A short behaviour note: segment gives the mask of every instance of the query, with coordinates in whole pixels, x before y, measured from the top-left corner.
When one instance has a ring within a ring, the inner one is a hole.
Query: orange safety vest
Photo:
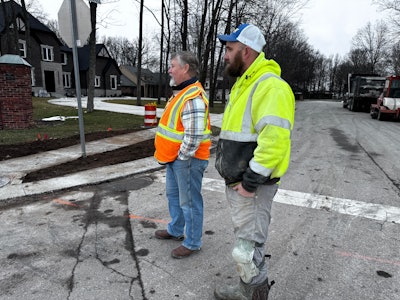
[[[199,81],[188,86],[178,93],[176,96],[169,100],[159,121],[155,138],[155,148],[156,150],[154,156],[159,162],[164,163],[172,162],[178,157],[178,153],[184,137],[184,129],[181,118],[181,112],[186,102],[199,96],[203,99],[206,108],[205,129],[203,132],[203,139],[193,157],[203,160],[207,160],[210,155],[210,150],[211,142],[210,138],[211,130],[210,119],[208,111],[208,100],[204,90]]]

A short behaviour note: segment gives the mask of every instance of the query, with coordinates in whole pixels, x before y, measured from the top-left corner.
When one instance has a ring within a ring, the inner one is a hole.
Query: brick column
[[[7,57],[13,57],[8,64],[4,59],[0,60],[0,129],[22,129],[27,128],[33,125],[32,87],[31,86],[31,67],[22,58],[16,59],[14,55],[7,55]]]

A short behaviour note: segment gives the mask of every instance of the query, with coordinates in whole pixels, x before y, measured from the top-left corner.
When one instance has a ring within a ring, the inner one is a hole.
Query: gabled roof
[[[42,39],[44,35],[48,36],[52,36],[55,42],[62,46],[62,43],[55,33],[45,25],[42,23],[28,12],[27,11],[28,22],[30,26],[31,37],[35,39],[40,43],[42,43]],[[21,19],[26,23],[23,15],[23,10],[21,6],[12,0],[11,1],[5,2],[4,5],[7,14],[11,21],[12,12],[13,8],[16,17]],[[5,24],[5,19],[4,15],[3,6],[0,1],[0,36],[10,24]]]
[[[88,44],[86,45],[78,48],[78,54],[79,60],[80,70],[87,70],[90,68],[89,67],[90,48]],[[96,57],[97,57],[99,53],[105,46],[104,44],[96,44]]]
[[[103,44],[96,44],[96,54],[97,60],[99,57],[103,57],[107,59],[108,61],[106,65],[103,69],[104,70],[99,70],[97,71],[106,72],[113,64],[120,75],[122,73],[118,67],[117,62],[113,59],[108,51],[106,46]],[[90,49],[89,45],[86,45],[78,49],[78,53],[79,69],[81,71],[87,71],[89,70],[90,54]],[[66,46],[63,46],[59,49],[63,52],[72,54],[72,48],[70,48]]]
[[[79,67],[80,71],[86,71],[89,69],[90,57],[90,48],[88,44],[86,45],[78,48],[78,53]],[[108,59],[109,61],[105,69],[109,68],[111,64],[114,64],[119,73],[121,74],[121,73],[115,60],[112,58],[104,44],[96,44],[96,57],[104,57]],[[60,48],[62,52],[70,53],[74,52],[71,50],[73,49],[66,46],[63,46]],[[105,56],[101,55],[99,54],[105,54]]]
[[[28,12],[27,11],[31,30],[41,31],[50,33],[54,34],[55,33],[51,30]],[[13,7],[17,17],[19,17],[23,19],[23,11],[21,6],[13,1],[9,1],[4,3],[6,9],[6,13],[11,17],[12,9],[11,9],[13,5]],[[4,31],[6,24],[4,24],[5,18],[3,11],[3,7],[0,1],[0,33]]]
[[[125,75],[121,75],[120,82],[121,86],[128,87],[135,87],[138,86],[127,77]]]
[[[155,73],[147,69],[142,68],[141,71],[141,80],[150,85],[158,85],[159,83],[159,73]],[[122,67],[132,74],[133,74],[137,75],[138,69],[138,68],[134,66],[124,65],[120,67]],[[167,82],[166,81],[167,75],[165,74],[163,74],[162,79],[163,83]]]

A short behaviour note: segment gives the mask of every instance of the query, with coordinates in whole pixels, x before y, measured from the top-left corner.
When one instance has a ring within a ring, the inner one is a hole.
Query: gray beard
[[[171,78],[169,83],[170,87],[176,86],[175,80],[172,78]]]

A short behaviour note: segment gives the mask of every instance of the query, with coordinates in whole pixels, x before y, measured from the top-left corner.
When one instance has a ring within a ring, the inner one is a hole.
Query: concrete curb
[[[97,168],[84,171],[60,177],[34,182],[3,186],[0,190],[0,206],[7,204],[13,203],[12,199],[18,200],[17,198],[28,196],[41,194],[76,187],[104,182],[145,172],[158,170],[164,168],[155,161],[153,157],[146,158],[119,164]]]

